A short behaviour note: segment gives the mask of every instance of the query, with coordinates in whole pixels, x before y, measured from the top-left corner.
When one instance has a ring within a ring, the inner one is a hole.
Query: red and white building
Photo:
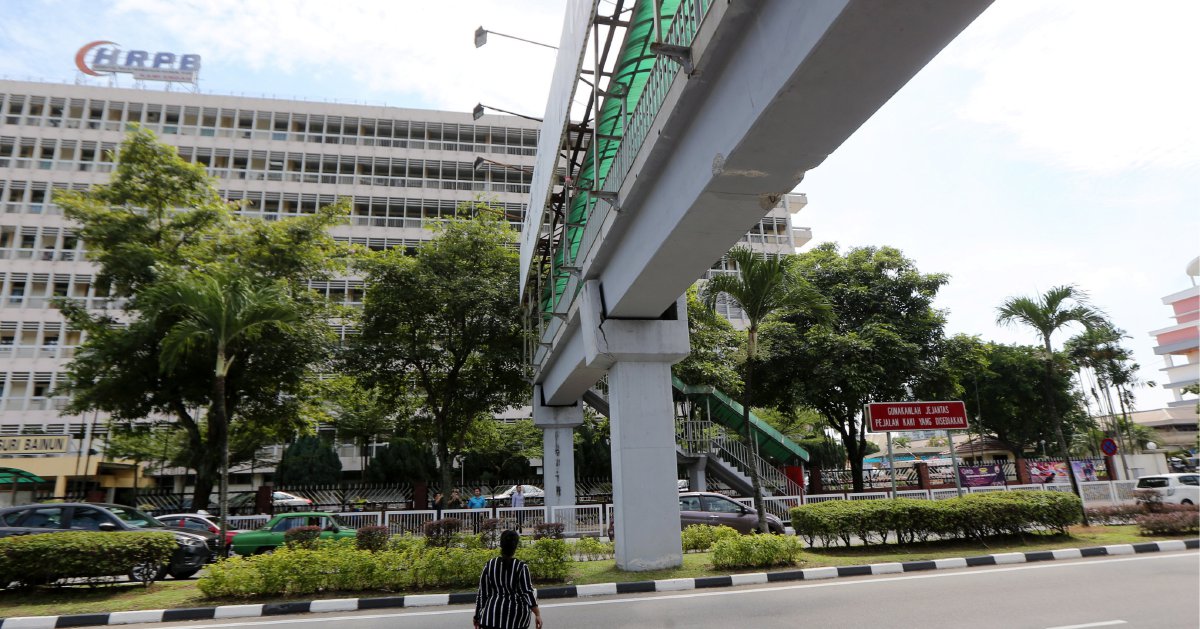
[[[1174,320],[1174,325],[1149,332],[1156,340],[1155,354],[1162,356],[1165,363],[1163,369],[1162,386],[1173,394],[1173,399],[1166,407],[1155,412],[1153,417],[1135,417],[1138,422],[1152,426],[1161,433],[1169,444],[1194,447],[1197,429],[1197,404],[1200,399],[1194,394],[1184,393],[1183,388],[1200,383],[1200,288],[1197,284],[1197,278],[1200,274],[1200,256],[1189,263],[1186,270],[1192,284],[1190,288],[1162,297],[1163,303],[1171,307]]]

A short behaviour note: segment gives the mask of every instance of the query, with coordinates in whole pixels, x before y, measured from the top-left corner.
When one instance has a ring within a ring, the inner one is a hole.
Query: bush
[[[373,552],[379,552],[384,550],[388,544],[389,532],[387,527],[375,525],[362,527],[357,530],[355,539],[357,549]]]
[[[484,520],[481,524],[480,538],[484,547],[488,549],[498,549],[500,532],[500,526],[501,520],[493,518]]]
[[[65,531],[67,532],[0,538],[0,588],[15,583],[28,586],[55,582],[62,579],[77,578],[93,580],[104,577],[128,575],[135,567],[150,564],[157,566],[167,565],[177,547],[174,537],[168,533]]]
[[[1147,513],[1136,518],[1136,522],[1140,535],[1194,535],[1200,532],[1200,511],[1196,506],[1182,505],[1160,505],[1158,512]]]
[[[1145,511],[1153,513],[1161,512],[1164,504],[1162,495],[1152,489],[1139,489],[1133,491],[1132,494],[1136,501]]]
[[[564,525],[563,523],[546,522],[535,525],[533,538],[534,540],[547,539],[563,539]]]
[[[567,542],[560,538],[547,538],[537,539],[528,546],[518,549],[516,557],[526,562],[529,566],[531,577],[534,581],[563,581],[569,576],[571,565],[573,561]]]
[[[717,569],[764,568],[779,566],[794,565],[802,547],[797,537],[773,535],[738,535],[733,537],[726,537],[716,542],[712,548],[712,557],[713,567]]]
[[[425,523],[423,528],[427,546],[448,547],[455,541],[455,535],[461,530],[462,524],[462,520],[455,518],[445,518]]]
[[[430,545],[420,538],[405,535],[392,538],[386,550],[374,552],[357,548],[355,541],[345,539],[319,544],[316,549],[281,548],[272,554],[230,558],[211,566],[197,585],[208,598],[249,598],[266,596],[305,595],[321,592],[349,592],[378,590],[398,592],[425,589],[474,588],[486,562],[497,555],[495,551],[477,548],[445,547]],[[569,574],[572,561],[566,541],[544,538],[518,551],[518,556],[529,564],[532,578],[538,581],[563,581]]]
[[[714,543],[721,539],[740,535],[735,529],[724,525],[715,527],[706,525],[690,525],[683,530],[681,534],[683,552],[706,552],[710,550]]]
[[[817,503],[793,508],[790,513],[796,534],[812,544],[816,539],[829,546],[839,540],[848,547],[856,536],[866,544],[878,542],[886,543],[890,534],[894,533],[899,543],[925,541],[931,537],[980,539],[997,535],[1016,535],[1040,529],[1045,529],[1063,533],[1080,520],[1081,504],[1077,496],[1060,492],[1040,491],[1011,491],[969,495],[938,501],[903,499],[852,501],[841,500]]]
[[[292,528],[286,531],[284,535],[285,545],[289,548],[294,549],[301,548],[310,550],[315,548],[322,530],[320,526],[301,526]]]
[[[598,560],[609,559],[614,556],[614,544],[611,542],[602,542],[596,538],[590,537],[582,537],[573,545],[574,556],[580,560],[585,561],[594,561]]]
[[[1133,503],[1096,507],[1087,509],[1088,520],[1094,525],[1123,525],[1133,523],[1139,515],[1146,513],[1145,509],[1142,504]]]

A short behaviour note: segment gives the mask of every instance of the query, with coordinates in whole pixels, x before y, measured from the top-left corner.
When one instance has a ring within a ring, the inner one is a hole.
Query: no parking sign
[[[1100,448],[1105,455],[1112,456],[1118,452],[1118,447],[1114,440],[1110,438],[1106,438],[1101,441]]]

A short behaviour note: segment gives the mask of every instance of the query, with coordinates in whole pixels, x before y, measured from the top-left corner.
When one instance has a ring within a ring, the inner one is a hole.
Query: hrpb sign
[[[867,405],[868,431],[876,432],[931,430],[945,430],[966,429],[968,425],[965,403],[959,401],[936,401],[930,402],[895,402],[873,403]]]
[[[33,454],[42,454],[63,453],[67,452],[70,439],[70,435],[17,435],[0,437],[0,455]]]
[[[194,54],[185,54],[179,55],[169,52],[150,52],[142,50],[122,50],[119,45],[110,41],[100,40],[86,44],[80,48],[75,57],[77,68],[85,74],[92,76],[121,73],[131,74],[135,80],[148,80],[170,82],[195,83],[201,66],[201,56]]]

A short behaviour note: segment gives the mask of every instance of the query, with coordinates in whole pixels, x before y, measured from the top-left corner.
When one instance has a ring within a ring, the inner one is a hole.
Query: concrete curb
[[[1200,538],[1021,553],[1007,553],[969,557],[851,566],[826,567],[708,577],[548,587],[537,589],[538,599],[575,598],[629,593],[670,592],[698,589],[804,580],[813,580],[901,573],[1095,557],[1200,549]],[[269,616],[323,612],[343,612],[394,608],[474,604],[475,592],[425,594],[372,598],[353,598],[163,610],[149,610],[58,616],[11,617],[0,619],[0,629],[39,629]]]

